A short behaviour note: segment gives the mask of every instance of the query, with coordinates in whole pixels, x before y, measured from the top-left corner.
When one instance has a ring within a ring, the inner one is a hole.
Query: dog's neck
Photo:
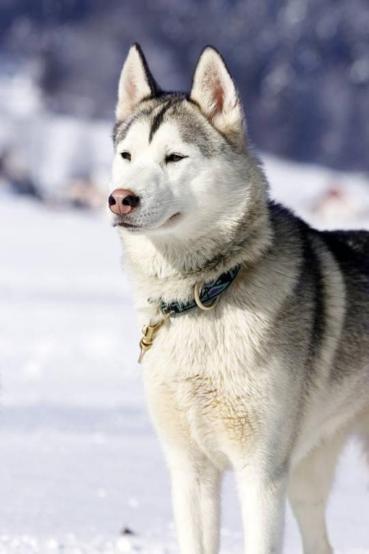
[[[248,267],[254,266],[263,256],[268,249],[272,241],[272,233],[268,210],[266,204],[241,215],[238,222],[226,230],[218,228],[217,232],[207,234],[194,240],[173,240],[169,241],[151,238],[141,235],[122,235],[129,269],[134,273],[134,280],[136,284],[136,295],[144,300],[148,298],[161,298],[166,301],[177,300],[187,300],[192,297],[194,284],[198,282],[203,283],[211,280],[239,264]]]

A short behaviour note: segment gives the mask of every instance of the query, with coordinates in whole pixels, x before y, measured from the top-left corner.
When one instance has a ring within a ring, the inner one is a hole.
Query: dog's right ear
[[[135,109],[142,100],[147,99],[156,95],[159,89],[148,67],[146,60],[140,47],[137,43],[131,46],[123,66],[120,77],[118,91],[118,100],[116,108],[116,117],[118,121],[122,121],[128,117]]]

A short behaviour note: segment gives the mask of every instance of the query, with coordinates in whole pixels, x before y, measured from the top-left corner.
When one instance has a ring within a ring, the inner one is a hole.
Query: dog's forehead
[[[168,133],[169,139],[171,133],[175,138],[176,131],[183,142],[196,146],[204,156],[208,157],[215,151],[214,137],[209,126],[206,121],[198,112],[197,108],[193,106],[185,98],[179,97],[170,97],[168,98],[149,100],[142,103],[139,109],[123,122],[117,123],[114,130],[114,140],[116,144],[121,142],[138,131],[143,132],[146,140],[149,144],[154,142],[155,138],[164,127]]]

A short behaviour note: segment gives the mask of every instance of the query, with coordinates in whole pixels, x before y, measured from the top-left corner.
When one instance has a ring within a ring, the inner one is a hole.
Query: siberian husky
[[[281,553],[285,504],[287,495],[300,527],[304,554],[327,554],[332,552],[325,523],[325,510],[338,456],[349,434],[358,433],[368,447],[369,425],[369,232],[319,232],[268,198],[267,180],[249,145],[243,111],[235,85],[219,53],[207,46],[198,60],[189,94],[163,92],[157,85],[138,45],[132,46],[121,72],[114,132],[115,151],[109,207],[124,246],[128,268],[134,278],[137,312],[144,328],[141,343],[141,358],[149,408],[165,453],[172,480],[173,504],[181,554],[216,554],[219,550],[219,492],[222,473],[228,466],[235,471],[245,532],[245,551],[249,554]]]

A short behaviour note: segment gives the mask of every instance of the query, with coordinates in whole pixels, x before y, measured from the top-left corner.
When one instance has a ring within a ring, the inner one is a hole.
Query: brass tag
[[[159,330],[170,316],[170,314],[167,314],[160,320],[157,323],[145,325],[142,330],[142,337],[139,343],[140,349],[140,354],[138,360],[140,364],[144,355],[146,351],[150,349],[153,343],[157,333]]]

